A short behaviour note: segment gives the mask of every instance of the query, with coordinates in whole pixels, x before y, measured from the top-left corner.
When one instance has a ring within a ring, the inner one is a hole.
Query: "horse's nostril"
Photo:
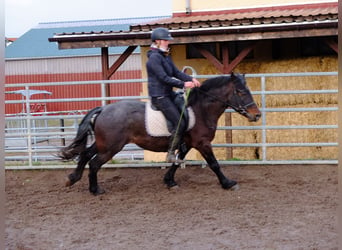
[[[258,120],[261,116],[261,114],[259,113],[257,114],[256,115],[256,119]]]

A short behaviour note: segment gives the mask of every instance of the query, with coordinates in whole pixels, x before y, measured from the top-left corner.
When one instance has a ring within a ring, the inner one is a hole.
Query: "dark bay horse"
[[[97,180],[97,173],[103,164],[110,160],[116,154],[123,149],[126,144],[133,143],[147,150],[158,152],[166,152],[168,148],[169,137],[153,137],[147,134],[145,127],[145,103],[138,101],[122,101],[107,105],[103,107],[97,107],[89,111],[85,116],[79,125],[76,137],[70,145],[62,149],[59,153],[60,158],[64,160],[71,160],[77,158],[78,162],[76,169],[68,176],[67,186],[71,186],[81,179],[85,166],[89,161],[89,191],[95,195],[103,193],[103,189],[99,187]],[[211,142],[214,138],[219,117],[223,114],[226,108],[230,107],[240,114],[246,117],[250,121],[256,121],[260,118],[261,114],[247,86],[243,75],[233,73],[229,76],[221,76],[204,81],[200,87],[193,88],[188,96],[187,105],[192,107],[196,120],[195,126],[184,135],[184,141],[186,146],[179,149],[179,158],[184,159],[186,155],[191,148],[197,149],[217,176],[221,186],[225,189],[233,188],[238,182],[228,179],[222,172],[218,163],[213,153]],[[164,182],[169,188],[177,185],[174,179],[174,176],[179,164],[173,164],[168,170],[164,177]],[[88,137],[95,135],[93,145],[87,146]]]

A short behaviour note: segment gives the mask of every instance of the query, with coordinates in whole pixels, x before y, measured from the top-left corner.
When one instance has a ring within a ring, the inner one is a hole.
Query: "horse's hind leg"
[[[109,154],[110,152],[106,153],[108,154],[97,154],[94,158],[90,160],[89,165],[89,176],[88,174],[89,182],[89,190],[92,194],[97,195],[102,194],[105,192],[104,191],[98,184],[97,177],[97,173],[100,169],[102,165],[106,163],[107,161],[111,159],[114,154]]]
[[[69,173],[68,179],[66,183],[66,186],[71,186],[81,179],[84,170],[86,165],[91,158],[97,153],[97,151],[95,143],[94,143],[79,155],[79,160],[76,168],[70,175]]]

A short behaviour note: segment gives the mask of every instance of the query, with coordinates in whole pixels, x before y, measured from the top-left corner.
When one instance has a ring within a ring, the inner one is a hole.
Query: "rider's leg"
[[[171,123],[172,124],[172,128],[168,151],[167,157],[166,160],[168,162],[176,162],[177,160],[175,154],[175,150],[179,147],[184,131],[186,127],[185,123],[183,119],[180,119],[181,114],[171,99],[172,98],[166,97],[153,97],[152,100],[152,104],[158,108]]]

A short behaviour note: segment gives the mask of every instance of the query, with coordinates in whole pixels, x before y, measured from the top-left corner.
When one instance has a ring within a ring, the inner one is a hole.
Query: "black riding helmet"
[[[167,28],[163,28],[159,27],[161,28],[157,28],[152,31],[151,38],[152,42],[154,42],[156,40],[173,40],[173,39],[170,33]]]

